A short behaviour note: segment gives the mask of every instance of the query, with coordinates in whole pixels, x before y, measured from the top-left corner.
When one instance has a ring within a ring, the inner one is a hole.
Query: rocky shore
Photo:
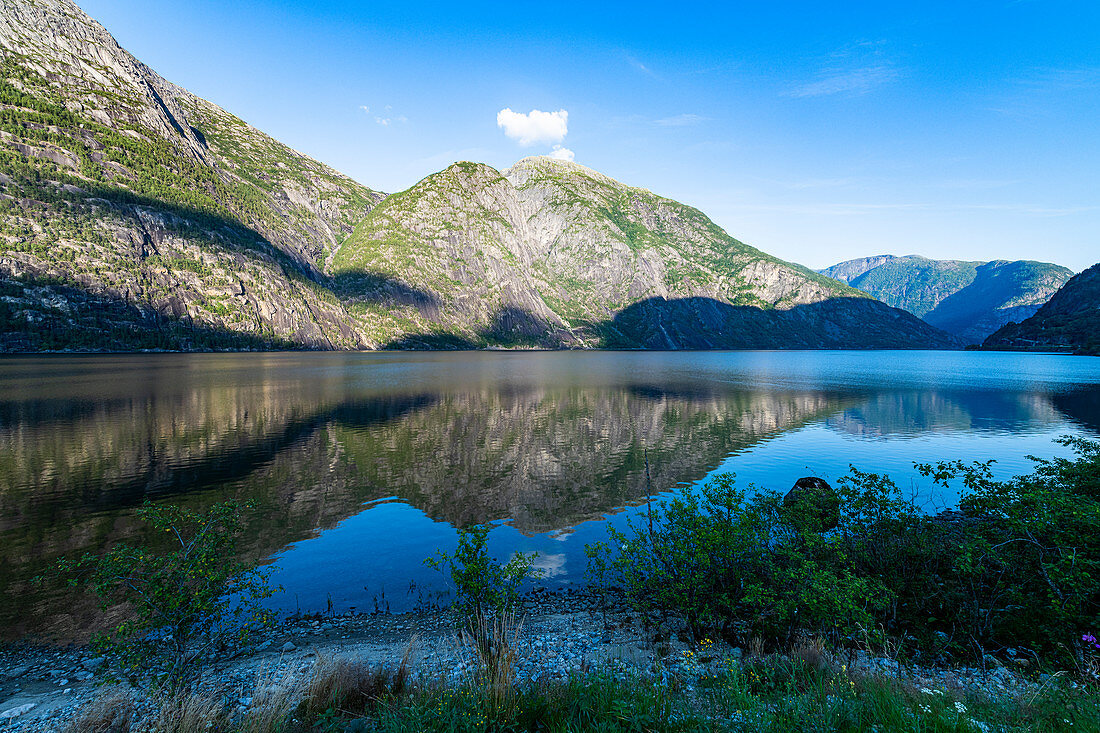
[[[307,677],[318,659],[337,656],[357,658],[372,664],[396,667],[407,654],[413,681],[456,683],[474,670],[474,658],[458,641],[450,616],[444,611],[387,615],[321,615],[288,618],[259,636],[254,644],[211,659],[200,685],[208,690],[217,691],[244,712],[258,689],[273,685],[292,687],[293,681]],[[702,650],[690,644],[678,623],[642,616],[622,608],[605,608],[592,593],[540,591],[525,597],[523,623],[518,633],[516,675],[518,682],[561,679],[591,670],[648,676],[691,694],[699,680],[749,656],[751,652],[715,641]],[[85,647],[54,648],[15,643],[0,650],[0,731],[61,731],[67,720],[97,695],[110,676],[106,660]],[[993,697],[1033,694],[1042,684],[992,661],[986,668],[922,668],[903,665],[892,659],[858,651],[825,661],[847,667],[852,673],[899,678],[919,689],[964,690]],[[155,703],[145,698],[140,705],[150,712]]]

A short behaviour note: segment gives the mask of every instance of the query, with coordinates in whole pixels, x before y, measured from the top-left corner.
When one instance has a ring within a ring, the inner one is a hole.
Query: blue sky
[[[456,160],[478,160],[502,169],[525,155],[550,153],[554,143],[573,153],[578,163],[698,207],[734,236],[773,254],[817,268],[854,257],[884,253],[963,259],[1039,259],[1082,269],[1100,260],[1100,3],[1094,1],[1008,0],[961,2],[758,2],[728,5],[680,3],[385,3],[271,0],[78,0],[119,42],[160,74],[231,111],[263,131],[379,190],[398,191]],[[568,112],[565,136],[523,146],[497,124],[500,110]]]

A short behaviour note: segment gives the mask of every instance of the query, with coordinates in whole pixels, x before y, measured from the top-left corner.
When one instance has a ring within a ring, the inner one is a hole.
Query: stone
[[[280,650],[282,653],[286,653],[294,651],[298,647],[292,642],[288,641],[282,646]]]
[[[36,707],[37,703],[28,703],[0,712],[0,720],[10,720],[20,716],[28,712]]]
[[[83,661],[81,666],[86,670],[94,672],[106,662],[106,658],[101,656]]]
[[[782,503],[790,521],[812,531],[823,532],[836,528],[839,524],[840,514],[840,498],[834,489],[823,479],[816,477],[802,477],[797,480],[792,488],[784,497]]]

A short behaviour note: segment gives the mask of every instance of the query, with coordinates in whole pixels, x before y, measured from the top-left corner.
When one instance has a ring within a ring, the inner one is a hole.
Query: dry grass
[[[138,717],[134,699],[130,691],[121,687],[110,687],[103,690],[71,720],[65,728],[63,733],[130,733]]]
[[[252,696],[252,704],[237,726],[236,733],[269,733],[280,730],[294,709],[297,702],[302,698],[304,686],[292,672],[288,671],[278,678],[273,674],[260,674],[257,678],[256,686]]]
[[[228,716],[222,701],[211,694],[204,694],[183,690],[159,701],[159,708],[148,727],[159,733],[207,733],[229,729]]]
[[[382,665],[370,665],[359,659],[329,656],[320,658],[313,668],[313,674],[305,686],[299,710],[306,714],[315,714],[330,709],[352,715],[362,715],[373,709],[380,700],[389,697],[399,697],[409,692],[409,673],[408,660],[412,646],[411,641],[396,671],[391,672]]]
[[[507,611],[492,617],[482,615],[471,619],[461,637],[466,646],[475,652],[479,679],[476,681],[487,690],[496,704],[504,705],[513,699],[515,691],[519,641],[522,635],[523,624],[514,611]]]
[[[800,661],[808,667],[817,671],[824,671],[829,665],[829,656],[825,649],[824,641],[819,638],[803,638],[798,639],[792,646],[790,650],[790,657],[794,660]]]

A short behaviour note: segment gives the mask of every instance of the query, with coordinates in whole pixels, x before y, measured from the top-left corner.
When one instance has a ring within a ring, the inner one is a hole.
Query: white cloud
[[[506,107],[497,114],[497,123],[504,131],[507,137],[515,139],[523,146],[529,146],[538,143],[560,143],[567,134],[567,124],[568,112],[562,109],[555,112],[544,112],[536,109],[527,114],[515,112]]]
[[[549,153],[547,157],[558,160],[571,162],[574,161],[575,155],[573,151],[560,145],[554,145],[551,153]]]
[[[365,105],[360,105],[360,109],[369,114],[370,112],[370,107]]]

